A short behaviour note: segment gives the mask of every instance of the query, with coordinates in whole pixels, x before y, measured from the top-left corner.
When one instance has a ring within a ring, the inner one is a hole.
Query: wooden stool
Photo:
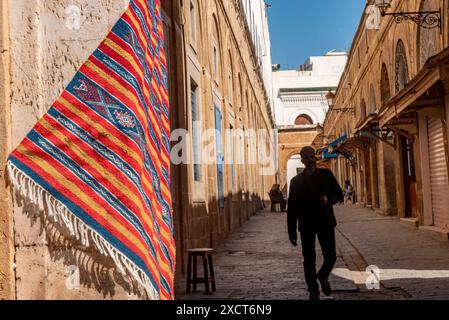
[[[206,291],[205,294],[210,294],[210,283],[212,286],[212,291],[215,292],[216,288],[214,272],[213,263],[212,259],[213,249],[209,248],[200,248],[196,249],[187,250],[188,254],[188,259],[187,282],[187,294],[191,292],[191,286],[193,283],[193,292],[197,292],[197,284],[205,284]],[[197,257],[202,257],[203,262],[204,274],[204,278],[198,278],[197,271]],[[192,270],[193,272],[193,278],[192,275]]]

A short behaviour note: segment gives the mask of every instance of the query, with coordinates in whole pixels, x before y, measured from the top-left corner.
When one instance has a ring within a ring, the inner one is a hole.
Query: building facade
[[[186,143],[187,147],[180,148],[180,163],[174,162],[172,170],[172,186],[177,252],[177,281],[185,275],[185,250],[194,247],[215,247],[232,231],[259,210],[274,179],[263,166],[258,165],[258,157],[274,162],[274,152],[261,152],[274,149],[272,140],[255,137],[225,135],[225,129],[240,129],[244,132],[254,129],[269,131],[274,126],[271,115],[269,79],[264,78],[263,65],[271,64],[261,52],[262,61],[258,60],[243,1],[198,0],[174,1],[162,0],[169,73],[169,88],[174,149]],[[25,0],[16,1],[0,0],[0,106],[3,112],[0,118],[0,154],[4,169],[7,155],[23,138],[54,101],[73,76],[78,68],[100,43],[127,7],[129,1],[103,0],[94,2],[85,0],[32,2]],[[137,299],[108,276],[113,266],[99,257],[91,260],[71,259],[80,255],[85,248],[55,244],[40,219],[31,219],[23,205],[16,202],[11,191],[2,185],[0,189],[1,197],[0,224],[0,299]],[[199,154],[209,146],[215,162],[203,163]],[[212,136],[201,136],[201,132],[214,129]],[[262,32],[258,35],[267,41],[268,35]],[[261,45],[262,52],[269,50]]]
[[[347,61],[347,52],[329,51],[325,56],[315,56],[311,57],[302,65],[296,70],[274,70],[273,74],[274,90],[276,98],[275,104],[276,126],[288,126],[300,124],[323,124],[328,108],[326,94],[331,90],[335,91],[338,85]]]
[[[320,134],[325,117],[328,110],[328,102],[326,96],[329,92],[336,90],[347,61],[347,53],[333,50],[322,56],[311,57],[297,70],[280,70],[278,65],[273,67],[273,86],[275,97],[275,111],[276,125],[278,129],[278,151],[279,181],[283,189],[289,190],[289,181],[300,171],[303,166],[300,160],[299,152],[303,147],[312,145],[316,136]]]
[[[271,67],[271,61],[267,57],[270,51],[264,1],[251,1],[251,6],[243,1],[213,1],[189,0],[190,4],[180,8],[185,19],[183,27],[185,67],[184,84],[185,102],[178,104],[186,107],[177,111],[178,118],[174,120],[174,127],[187,129],[190,134],[188,139],[191,144],[190,164],[173,167],[177,175],[173,184],[177,188],[174,192],[175,218],[180,259],[178,266],[179,277],[185,273],[183,255],[186,249],[197,247],[213,247],[222,242],[225,236],[240,226],[261,208],[275,179],[274,169],[259,164],[265,163],[269,166],[275,162],[274,141],[270,138],[259,137],[258,132],[268,133],[275,127],[271,111],[271,76],[263,71]],[[223,139],[212,148],[216,150],[212,163],[199,161],[213,139],[206,132],[211,129]],[[260,157],[266,153],[266,160]],[[230,136],[224,132],[235,133]],[[252,132],[257,136],[251,138]]]
[[[274,97],[272,93],[273,91],[272,65],[271,54],[271,43],[267,11],[267,3],[263,0],[244,0],[242,1],[249,32],[254,47],[254,51],[256,55],[257,66],[260,70],[263,79],[264,85],[270,100],[270,112],[274,113]]]
[[[442,0],[415,0],[411,1],[393,0],[389,12],[440,12],[441,22],[433,28],[418,25],[410,20],[399,23],[390,16],[372,16],[373,1],[369,1],[352,46],[348,64],[336,93],[335,103],[327,115],[324,127],[324,147],[338,156],[338,160],[331,160],[330,164],[342,183],[348,178],[354,184],[357,194],[357,202],[388,215],[397,215],[401,218],[419,225],[423,228],[447,236],[449,229],[449,209],[447,195],[449,190],[448,173],[448,89],[447,76],[449,33],[449,3]],[[373,24],[377,19],[380,24]]]

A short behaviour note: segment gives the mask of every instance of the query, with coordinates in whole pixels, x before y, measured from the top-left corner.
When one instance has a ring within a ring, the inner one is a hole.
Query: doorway
[[[376,142],[372,145],[371,150],[371,154],[372,162],[371,160],[372,168],[372,174],[373,190],[374,194],[373,205],[374,208],[379,209],[380,207],[380,196],[379,185],[378,164],[378,142]]]
[[[303,171],[304,167],[304,166],[301,161],[301,157],[299,154],[293,156],[288,160],[287,165],[287,179],[286,188],[285,186],[281,186],[283,192],[288,198],[288,194],[290,189],[290,183],[292,179]]]
[[[416,191],[415,187],[416,179],[415,169],[414,154],[414,144],[412,140],[405,136],[401,136],[401,148],[402,160],[403,176],[404,198],[404,208],[405,218],[411,218],[415,216],[417,199],[416,198]]]
[[[365,197],[366,206],[369,207],[373,208],[374,207],[373,203],[372,194],[372,177],[370,159],[370,149],[365,149],[364,152],[364,157],[365,177],[365,188],[366,192]]]

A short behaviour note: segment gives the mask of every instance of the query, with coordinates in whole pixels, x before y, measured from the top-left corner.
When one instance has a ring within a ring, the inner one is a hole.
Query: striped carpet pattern
[[[102,254],[113,259],[117,271],[130,278],[141,290],[142,295],[152,300],[170,300],[174,298],[173,287],[175,264],[175,246],[173,236],[173,221],[170,190],[169,123],[169,105],[167,89],[167,70],[160,0],[131,0],[128,8],[105,39],[79,70],[68,86],[46,114],[8,158],[8,169],[11,182],[22,195],[37,206],[46,219],[50,219],[68,233],[70,239],[85,246],[92,246]]]

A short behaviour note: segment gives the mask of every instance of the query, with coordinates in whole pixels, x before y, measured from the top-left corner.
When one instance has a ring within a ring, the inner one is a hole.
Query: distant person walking
[[[304,265],[305,276],[311,300],[319,300],[320,296],[318,281],[320,282],[322,291],[327,297],[333,293],[328,279],[336,263],[336,253],[335,230],[337,223],[333,210],[333,206],[344,201],[343,192],[333,174],[330,170],[317,168],[317,161],[315,150],[311,147],[306,147],[301,150],[301,161],[307,167],[302,173],[293,178],[291,182],[288,203],[288,232],[290,241],[293,246],[297,247],[297,229],[300,232]],[[316,271],[316,250],[315,245],[317,236],[321,246],[324,262],[319,272]]]

